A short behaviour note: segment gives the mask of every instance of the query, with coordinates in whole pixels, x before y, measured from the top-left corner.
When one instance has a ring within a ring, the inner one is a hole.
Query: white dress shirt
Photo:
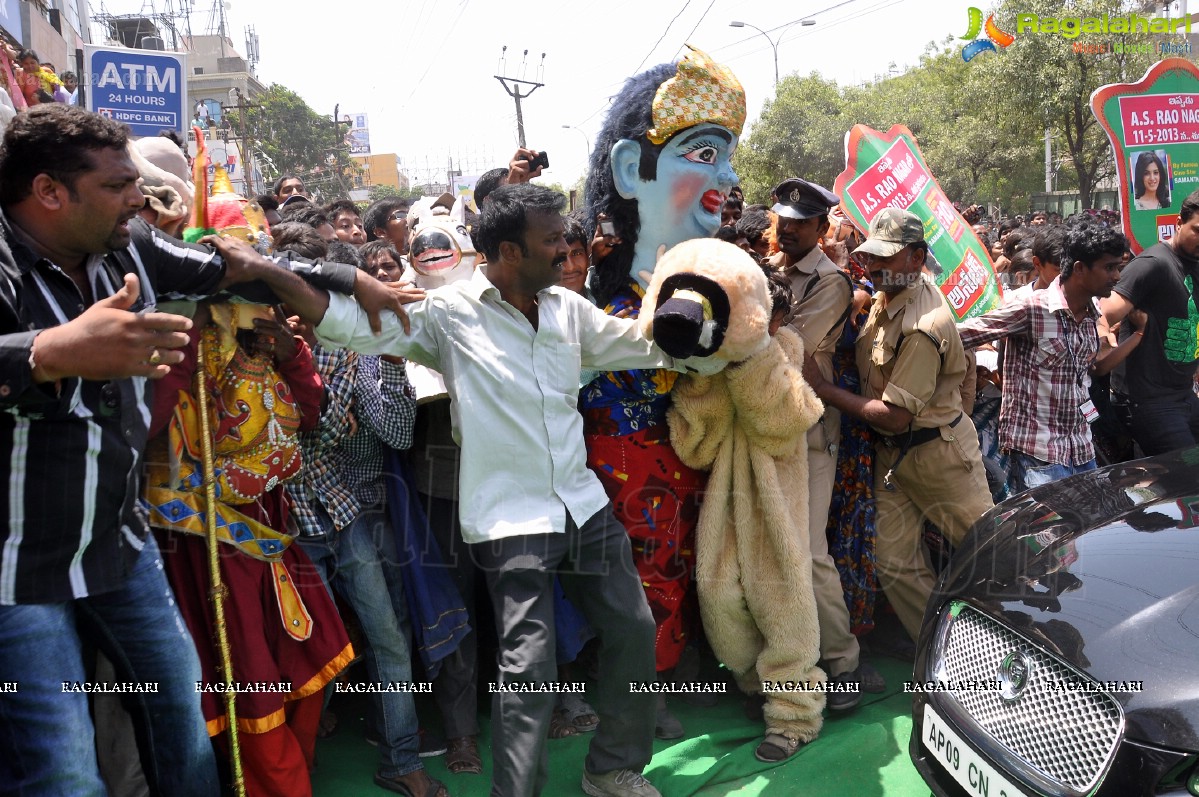
[[[396,316],[385,312],[382,335],[372,335],[366,315],[352,299],[334,294],[316,333],[325,346],[348,348],[361,353],[399,355],[442,372],[450,395],[454,437],[461,447],[460,518],[464,541],[475,543],[516,535],[565,532],[567,510],[579,527],[607,504],[608,498],[596,476],[587,468],[581,416],[577,410],[581,368],[612,370],[682,367],[639,332],[636,321],[609,316],[573,292],[554,286],[538,293],[538,330],[514,307],[506,302],[480,269],[470,278],[429,292],[424,300],[406,306],[412,333],[406,336]]]

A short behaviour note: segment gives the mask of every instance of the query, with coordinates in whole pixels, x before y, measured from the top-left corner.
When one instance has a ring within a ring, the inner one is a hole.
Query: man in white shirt
[[[556,286],[568,251],[563,235],[562,196],[541,186],[503,185],[490,195],[475,232],[476,243],[487,258],[486,271],[429,293],[423,300],[407,306],[407,319],[386,316],[381,335],[373,335],[359,306],[292,282],[273,288],[305,317],[320,321],[315,331],[325,345],[370,353],[399,355],[442,372],[450,395],[454,435],[461,446],[461,530],[485,573],[494,604],[500,647],[499,683],[493,686],[493,790],[495,797],[526,797],[539,794],[546,781],[546,736],[553,710],[556,676],[553,606],[554,574],[602,641],[599,665],[602,680],[591,699],[601,720],[586,761],[582,787],[590,796],[653,797],[660,793],[639,774],[652,757],[655,694],[630,689],[630,683],[654,683],[654,623],[634,566],[627,534],[614,517],[605,491],[586,463],[581,417],[576,410],[580,371],[676,367],[676,362],[640,334],[635,321],[608,316],[576,294]]]

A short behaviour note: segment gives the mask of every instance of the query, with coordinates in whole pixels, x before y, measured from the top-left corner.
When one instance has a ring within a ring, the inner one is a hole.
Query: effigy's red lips
[[[705,192],[701,199],[701,204],[708,213],[715,213],[720,211],[724,202],[724,195],[715,190],[710,190]]]
[[[445,249],[428,249],[421,253],[418,261],[425,270],[439,270],[451,267],[456,263],[457,250]]]

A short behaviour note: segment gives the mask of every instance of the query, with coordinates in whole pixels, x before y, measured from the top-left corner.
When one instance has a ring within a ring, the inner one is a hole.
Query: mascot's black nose
[[[693,356],[698,346],[704,320],[704,309],[701,303],[688,298],[672,297],[659,307],[654,314],[653,329],[653,336],[658,345],[670,356],[679,359],[685,359]]]
[[[659,292],[659,304],[653,315],[652,336],[661,349],[674,358],[685,359],[694,356],[709,356],[720,348],[729,322],[730,302],[723,288],[714,281],[696,274],[683,273],[673,275],[664,280]]]

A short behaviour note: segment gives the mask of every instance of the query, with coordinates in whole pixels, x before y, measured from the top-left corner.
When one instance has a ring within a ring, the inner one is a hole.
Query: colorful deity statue
[[[629,79],[613,101],[592,155],[586,193],[587,220],[590,225],[612,222],[616,242],[610,253],[594,265],[590,288],[598,304],[609,313],[637,317],[660,250],[690,239],[711,237],[720,226],[723,203],[737,179],[730,162],[746,117],[745,94],[735,75],[694,47],[677,63],[660,65]],[[688,641],[694,618],[689,616],[694,560],[694,535],[705,475],[683,464],[671,447],[666,417],[677,372],[657,370],[599,374],[580,394],[590,467],[597,473],[631,539],[634,556],[657,625],[656,666],[660,679],[669,679]],[[661,739],[682,736],[682,728],[659,702],[657,733]]]
[[[720,225],[723,202],[738,179],[730,163],[746,118],[745,93],[729,68],[715,63],[704,53],[693,48],[676,64],[663,64],[630,79],[613,102],[592,154],[585,198],[592,230],[600,213],[612,221],[618,242],[604,260],[596,264],[591,288],[599,304],[604,305],[632,279],[644,293],[661,245],[669,248],[682,241],[713,236]]]

